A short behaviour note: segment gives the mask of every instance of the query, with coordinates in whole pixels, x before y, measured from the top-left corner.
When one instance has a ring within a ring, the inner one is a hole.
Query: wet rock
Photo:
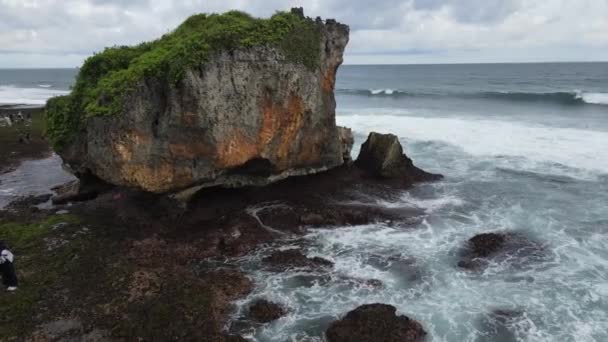
[[[501,309],[493,311],[481,318],[480,323],[480,335],[475,342],[515,342],[520,340],[517,337],[517,333],[525,332],[529,327],[525,319],[525,314],[523,311],[511,310],[499,310]]]
[[[344,163],[348,164],[352,163],[352,157],[351,153],[354,143],[354,139],[352,129],[338,126],[338,131],[341,145],[342,149],[342,154]]]
[[[374,342],[378,341],[391,342],[409,342],[422,341],[426,333],[420,323],[403,315],[397,316],[395,307],[384,304],[370,304],[363,305],[350,312],[343,318],[331,324],[326,333],[327,340],[330,342]]]
[[[53,205],[63,205],[72,202],[79,202],[88,201],[96,198],[100,194],[112,188],[112,186],[89,174],[87,175],[80,175],[80,179],[76,180],[52,189],[58,194],[51,198]]]
[[[297,249],[289,249],[291,250],[277,251],[262,260],[265,263],[276,269],[300,268],[314,271],[333,267],[333,262],[319,257],[308,258]]]
[[[384,286],[383,282],[381,280],[375,279],[369,279],[364,282],[364,283],[366,286],[374,288],[383,288]]]
[[[545,257],[544,249],[543,245],[530,239],[522,234],[511,232],[493,232],[487,233],[479,234],[468,240],[463,248],[460,252],[460,260],[457,262],[459,267],[472,270],[477,270],[485,267],[491,262],[507,262],[514,266],[522,266],[532,261],[539,261]]]
[[[434,174],[428,173],[414,166],[412,160],[405,155],[402,147],[397,136],[390,134],[383,134],[371,132],[366,141],[361,147],[361,151],[355,162],[356,166],[366,171],[370,174],[375,177],[387,179],[399,179],[409,184],[420,182],[438,180],[443,176]]]
[[[393,274],[397,278],[407,283],[419,281],[424,278],[424,272],[415,258],[399,255],[381,256],[383,255],[370,255],[366,261],[367,264],[382,271],[387,271]]]
[[[286,311],[281,305],[271,302],[262,299],[255,302],[249,308],[249,317],[254,320],[260,323],[268,323],[278,319],[285,315]]]
[[[17,210],[17,209],[30,207],[46,203],[54,195],[50,194],[44,194],[42,195],[32,196],[20,198],[10,203],[8,206],[9,209]]]

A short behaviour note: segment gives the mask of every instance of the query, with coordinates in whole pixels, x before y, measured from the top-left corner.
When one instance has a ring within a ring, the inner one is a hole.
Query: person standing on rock
[[[14,255],[9,251],[4,242],[0,241],[0,273],[2,277],[3,284],[7,287],[7,291],[13,291],[17,290],[18,282],[17,276],[14,267]]]

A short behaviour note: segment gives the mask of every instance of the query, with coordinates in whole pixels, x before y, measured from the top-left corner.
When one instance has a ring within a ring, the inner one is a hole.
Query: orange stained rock
[[[325,92],[330,92],[334,90],[335,84],[335,70],[332,68],[328,68],[328,70],[324,73],[323,78],[322,87]]]
[[[260,151],[256,143],[246,136],[238,129],[234,129],[229,135],[225,137],[223,141],[219,142],[217,148],[216,165],[214,166],[221,168],[227,168],[239,166],[258,156]]]

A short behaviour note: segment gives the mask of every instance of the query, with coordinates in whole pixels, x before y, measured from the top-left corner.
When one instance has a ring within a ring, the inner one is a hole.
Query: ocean
[[[295,272],[272,273],[259,268],[259,254],[233,261],[251,273],[257,284],[253,294],[237,303],[236,319],[255,298],[265,297],[290,308],[289,315],[267,326],[236,325],[231,329],[257,341],[321,341],[322,332],[332,320],[361,304],[379,302],[395,305],[399,312],[421,321],[432,341],[608,341],[608,63],[551,63],[543,64],[414,65],[394,66],[341,66],[336,84],[337,124],[353,128],[358,147],[370,131],[396,134],[417,166],[446,176],[442,182],[418,185],[393,202],[377,201],[366,204],[408,210],[415,208],[424,213],[419,223],[406,229],[381,224],[310,231],[305,237],[283,243],[287,245],[306,245],[311,256],[320,256],[336,263],[328,279]],[[467,273],[456,266],[458,249],[475,234],[500,231],[518,232],[543,245],[548,258],[518,269],[505,264],[493,264],[481,273]],[[0,104],[41,105],[49,96],[66,93],[73,81],[76,70],[0,70]],[[411,278],[398,267],[380,267],[371,260],[398,255],[415,261],[417,277]],[[487,316],[495,310],[510,311],[517,317],[505,328],[488,327]],[[380,290],[353,285],[343,279],[380,279],[385,287]]]

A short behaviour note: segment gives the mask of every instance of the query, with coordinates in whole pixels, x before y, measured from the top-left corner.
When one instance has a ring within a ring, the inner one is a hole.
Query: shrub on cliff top
[[[52,98],[47,104],[48,135],[54,148],[60,150],[72,141],[81,124],[86,117],[120,114],[124,98],[144,77],[154,77],[166,82],[178,83],[187,69],[205,62],[214,52],[264,45],[272,46],[279,49],[288,61],[301,64],[312,70],[318,68],[320,49],[320,28],[312,19],[303,17],[298,11],[286,12],[279,12],[268,19],[254,18],[244,12],[231,11],[223,14],[200,14],[190,17],[175,30],[157,40],[130,47],[126,46],[108,48],[86,60],[80,71],[71,95]]]

